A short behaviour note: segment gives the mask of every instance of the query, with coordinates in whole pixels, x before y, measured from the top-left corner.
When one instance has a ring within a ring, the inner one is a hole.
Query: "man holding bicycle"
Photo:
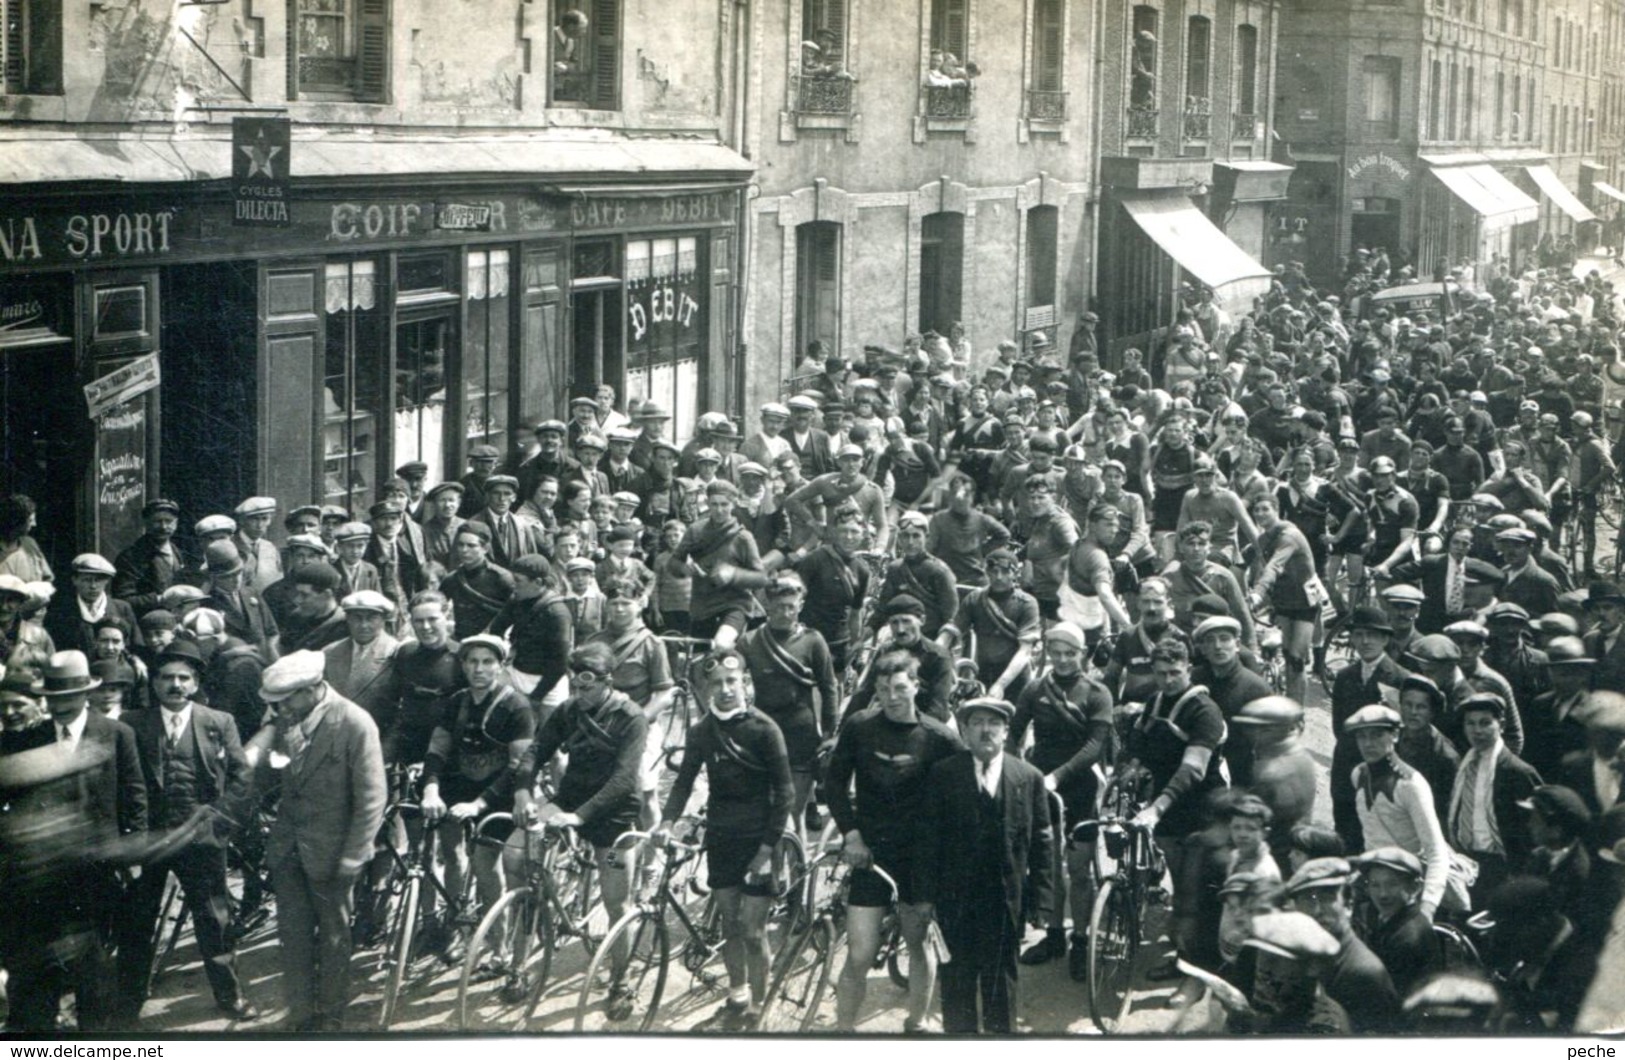
[[[881,920],[895,898],[910,962],[908,1013],[904,1032],[918,1032],[925,1018],[935,981],[936,955],[924,944],[933,910],[916,896],[916,863],[919,844],[932,838],[922,834],[925,780],[932,765],[963,748],[951,729],[916,707],[920,665],[916,657],[901,649],[883,654],[872,667],[872,685],[878,705],[847,716],[826,769],[825,784],[830,811],[844,838],[843,858],[853,869],[847,916],[848,957],[837,984],[837,1029],[852,1032],[866,993],[866,980],[879,949]],[[896,896],[877,874],[867,871],[872,864],[886,871],[897,884]]]
[[[776,887],[774,853],[787,825],[794,790],[784,736],[773,720],[749,704],[746,661],[738,651],[725,649],[713,652],[700,666],[709,714],[689,729],[681,764],[654,838],[657,845],[664,845],[673,824],[684,812],[700,769],[706,770],[710,792],[705,814],[705,850],[709,885],[721,916],[729,994],[722,1007],[699,1028],[723,1032],[753,1028],[766,993],[770,958],[766,926]]]
[[[629,577],[612,577],[604,583],[606,628],[594,634],[586,643],[607,645],[612,654],[611,686],[639,707],[649,728],[642,756],[640,825],[651,828],[658,818],[658,782],[663,766],[664,745],[657,727],[670,709],[675,695],[675,684],[665,644],[643,624],[642,611],[647,599],[637,580]]]

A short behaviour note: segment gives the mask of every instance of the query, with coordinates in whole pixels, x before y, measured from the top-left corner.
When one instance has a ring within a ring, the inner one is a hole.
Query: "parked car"
[[[1362,297],[1359,316],[1363,319],[1374,317],[1378,309],[1387,309],[1393,318],[1414,317],[1419,312],[1427,312],[1434,321],[1442,321],[1456,314],[1461,306],[1462,287],[1453,280],[1422,282],[1390,287]]]

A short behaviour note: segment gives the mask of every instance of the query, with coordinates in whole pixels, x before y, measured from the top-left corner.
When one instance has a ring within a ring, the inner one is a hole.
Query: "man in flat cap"
[[[467,518],[485,507],[483,488],[485,480],[494,472],[500,458],[500,451],[494,445],[482,444],[470,448],[468,459],[470,470],[455,482],[460,488],[460,505],[455,514],[461,518]]]
[[[1044,924],[1056,897],[1051,850],[1055,841],[1044,778],[1040,771],[1006,750],[1014,708],[1003,699],[980,698],[967,701],[958,711],[957,723],[968,748],[936,762],[927,776],[921,864],[917,875],[923,882],[922,901],[934,903],[934,914],[953,959],[940,968],[943,1031],[950,1034],[1010,1034],[1016,1031],[1018,952],[1025,919]]]
[[[1399,997],[1408,997],[1413,988],[1444,968],[1443,956],[1429,920],[1418,909],[1423,868],[1419,859],[1407,850],[1391,846],[1372,849],[1352,860],[1359,872],[1369,902],[1375,915],[1369,918],[1361,937],[1387,970]]]
[[[1318,967],[1338,954],[1338,941],[1305,912],[1266,912],[1253,917],[1251,935],[1245,942],[1234,974],[1245,990],[1245,998],[1237,1000],[1221,992],[1217,996],[1230,1014],[1226,1029],[1236,1032],[1283,1034],[1349,1034],[1350,1020],[1343,1008],[1328,997],[1316,974]]]
[[[643,468],[631,461],[632,450],[639,438],[639,431],[629,426],[612,428],[606,435],[608,451],[599,469],[603,474],[612,493],[632,492],[641,498],[644,494],[647,480]]]
[[[395,469],[395,477],[406,482],[407,494],[403,506],[405,514],[414,519],[418,518],[425,493],[425,486],[429,468],[425,461],[415,460],[406,463]]]
[[[886,652],[902,652],[916,661],[914,682],[917,693],[916,705],[920,714],[928,715],[945,725],[949,717],[949,704],[954,682],[954,670],[951,657],[941,645],[923,635],[925,607],[919,599],[905,592],[892,598],[880,611],[892,637]],[[861,676],[843,717],[849,717],[870,705],[877,695],[875,666],[871,664]]]
[[[455,625],[454,637],[459,640],[485,630],[514,593],[514,578],[509,570],[492,562],[490,556],[492,537],[490,529],[485,523],[470,521],[458,528],[453,547],[458,566],[440,582],[439,590],[452,602]]]
[[[400,642],[387,630],[396,613],[396,606],[390,598],[375,590],[364,590],[344,596],[339,604],[344,614],[349,636],[322,649],[326,657],[325,678],[338,694],[362,707],[373,719],[381,734],[388,732],[393,726],[401,692],[394,668],[394,658]]]
[[[1353,870],[1343,858],[1317,858],[1304,863],[1285,884],[1285,896],[1291,909],[1307,914],[1338,942],[1337,954],[1317,962],[1313,970],[1329,997],[1347,1012],[1352,1032],[1365,1034],[1389,1032],[1398,1021],[1400,1001],[1388,972],[1378,958],[1353,930]]]
[[[279,630],[287,631],[294,613],[295,584],[292,577],[299,569],[311,564],[330,565],[331,550],[318,534],[294,534],[284,544],[284,576],[261,593],[262,600],[269,608]]]
[[[791,411],[787,405],[775,401],[764,404],[760,409],[760,430],[749,437],[741,447],[740,454],[745,460],[754,461],[764,467],[770,467],[778,456],[790,450],[789,442],[782,436],[790,421]]]
[[[339,572],[328,563],[320,562],[298,568],[289,576],[293,584],[293,613],[281,633],[279,648],[284,653],[302,650],[317,651],[346,637],[348,632],[343,612],[338,606],[341,584]]]
[[[1504,700],[1494,693],[1480,692],[1468,696],[1458,708],[1468,745],[1452,786],[1445,832],[1452,845],[1478,863],[1478,876],[1472,889],[1473,906],[1478,909],[1499,884],[1528,861],[1532,846],[1531,832],[1524,815],[1517,810],[1518,803],[1529,797],[1541,782],[1540,775],[1506,746],[1501,734],[1508,707]]]
[[[74,649],[93,656],[95,651],[95,624],[103,619],[110,618],[123,622],[135,647],[141,643],[134,610],[126,601],[110,595],[109,588],[116,574],[115,566],[97,553],[85,553],[74,557],[71,567],[72,591],[55,593],[45,611],[43,626],[58,650]]]
[[[364,710],[335,692],[324,682],[325,657],[320,651],[294,651],[264,671],[261,696],[275,708],[277,718],[249,745],[258,783],[279,782],[280,804],[266,844],[277,902],[279,950],[289,1032],[300,1034],[341,1031],[349,996],[351,923],[356,878],[370,859],[386,803],[386,780],[377,727]]]
[[[1543,614],[1558,610],[1560,591],[1556,579],[1535,562],[1532,551],[1537,538],[1534,532],[1522,527],[1513,527],[1498,532],[1495,536],[1495,545],[1503,559],[1505,580],[1498,593],[1500,601],[1520,605],[1530,615]]]
[[[1432,792],[1423,777],[1394,754],[1402,719],[1391,707],[1375,704],[1360,708],[1343,726],[1354,738],[1362,760],[1353,772],[1357,814],[1365,849],[1394,845],[1415,854],[1427,868],[1419,908],[1431,919],[1445,900],[1453,862],[1434,807]],[[1464,888],[1452,896],[1465,907]]]
[[[243,584],[253,593],[260,594],[283,576],[281,559],[275,545],[265,536],[277,507],[276,499],[268,497],[250,497],[238,505],[234,512],[237,530],[231,539],[242,557],[244,566]]]
[[[179,521],[179,506],[172,500],[159,499],[148,502],[142,509],[144,535],[119,553],[114,562],[116,573],[112,587],[113,595],[126,601],[139,614],[157,607],[159,595],[178,580],[191,565],[188,557],[173,540]]]
[[[1254,758],[1251,790],[1270,808],[1272,815],[1268,847],[1279,864],[1288,864],[1291,831],[1300,824],[1309,823],[1314,815],[1319,767],[1303,738],[1305,723],[1303,706],[1286,696],[1270,695],[1246,704],[1229,722],[1234,728],[1245,730]]]
[[[267,663],[274,661],[277,655],[279,630],[269,607],[258,594],[244,586],[245,569],[240,553],[232,542],[225,540],[212,543],[205,548],[205,559],[209,580],[209,607],[219,611],[225,619],[228,632],[249,644],[253,644]]]
[[[334,565],[341,575],[339,598],[364,589],[380,590],[381,582],[376,567],[363,558],[371,543],[372,531],[367,524],[353,520],[342,523],[333,530],[333,544],[336,557]]]
[[[1602,940],[1582,936],[1553,899],[1550,883],[1538,877],[1518,876],[1503,883],[1492,895],[1484,918],[1490,925],[1484,953],[1487,965],[1500,981],[1509,1016],[1503,1034],[1572,1033],[1578,1012],[1597,971],[1597,948]]]
[[[543,476],[551,476],[562,483],[573,477],[580,464],[564,452],[566,426],[562,421],[550,419],[539,423],[534,430],[537,448],[534,454],[511,471],[515,478],[515,493],[517,497],[529,498],[534,494],[537,482]]]
[[[789,415],[789,425],[782,435],[790,450],[800,457],[803,471],[809,479],[835,470],[834,449],[830,434],[815,422],[821,409],[827,402],[822,403],[813,395],[799,394],[790,398],[786,404]]]
[[[486,509],[468,518],[468,525],[481,525],[490,531],[490,560],[499,567],[510,568],[519,557],[547,551],[547,535],[542,526],[534,520],[520,515],[513,510],[519,496],[520,480],[512,476],[500,474],[490,476],[485,483]],[[542,476],[537,476],[538,485]]]

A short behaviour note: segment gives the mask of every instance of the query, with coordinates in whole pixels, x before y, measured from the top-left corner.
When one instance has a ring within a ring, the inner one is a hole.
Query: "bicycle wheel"
[[[397,907],[388,949],[389,965],[379,1017],[379,1029],[388,1029],[397,1015],[400,998],[412,958],[412,948],[416,936],[422,885],[421,878],[414,876],[407,881],[405,890]]]
[[[546,872],[553,882],[558,907],[552,912],[558,919],[553,926],[555,935],[574,935],[579,941],[589,961],[602,942],[610,926],[607,913],[602,904],[594,850],[572,833],[567,841],[559,841],[547,853]]]
[[[1476,946],[1468,935],[1452,925],[1436,921],[1431,928],[1442,955],[1445,969],[1452,972],[1484,973],[1483,962]]]
[[[1115,880],[1107,880],[1097,893],[1090,918],[1088,965],[1088,983],[1091,1018],[1102,1033],[1110,1034],[1119,1022],[1130,997],[1134,963],[1138,948],[1139,928],[1131,899]]]
[[[805,847],[797,835],[787,832],[777,841],[774,861],[779,873],[778,879],[784,888],[783,892],[775,901],[769,916],[768,927],[771,953],[776,954],[810,924],[816,908],[808,902],[809,883]]]
[[[187,918],[187,909],[182,901],[179,880],[172,874],[167,874],[158,918],[154,926],[151,964],[148,973],[148,989],[160,979],[163,966],[172,955],[177,947],[180,934]]]
[[[522,1030],[540,997],[551,968],[554,940],[552,918],[543,914],[545,903],[531,887],[523,886],[504,893],[482,919],[470,942],[459,982],[458,1003],[459,1028],[467,1031],[517,1022],[516,1030]]]
[[[669,957],[668,937],[664,917],[656,910],[638,909],[627,914],[610,931],[590,962],[578,999],[573,1030],[579,1032],[585,1030],[619,1032],[649,1030],[658,1011],[665,984]],[[619,977],[614,974],[614,953],[618,948],[625,951],[625,965]],[[626,1007],[619,1012],[611,1008],[610,1001],[621,1000]]]
[[[792,941],[782,954],[765,998],[756,1030],[769,1033],[805,1033],[811,1030],[829,985],[837,940],[833,924],[825,915],[814,921]]]

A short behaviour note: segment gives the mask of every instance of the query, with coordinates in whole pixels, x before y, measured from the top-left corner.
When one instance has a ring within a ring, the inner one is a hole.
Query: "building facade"
[[[750,369],[744,408],[782,397],[815,342],[849,360],[862,360],[865,345],[900,348],[908,335],[964,327],[980,367],[999,341],[1039,333],[1064,347],[1091,284],[1094,48],[1092,6],[1052,0],[775,0],[755,6],[752,45],[759,92],[747,152],[759,168],[747,214],[750,234],[743,330]]]
[[[5,489],[33,495],[54,562],[86,547],[112,554],[139,533],[141,505],[159,494],[179,501],[185,524],[256,494],[365,512],[393,467],[421,459],[434,480],[458,477],[473,445],[520,446],[538,420],[563,415],[569,395],[607,382],[625,397],[653,397],[676,411],[674,433],[685,436],[699,408],[723,406],[741,386],[736,328],[747,162],[739,152],[747,8],[644,0],[470,0],[453,16],[429,0],[238,0],[199,6],[142,0],[76,6],[58,0],[8,0],[7,91],[0,103],[0,394],[5,403]]]

